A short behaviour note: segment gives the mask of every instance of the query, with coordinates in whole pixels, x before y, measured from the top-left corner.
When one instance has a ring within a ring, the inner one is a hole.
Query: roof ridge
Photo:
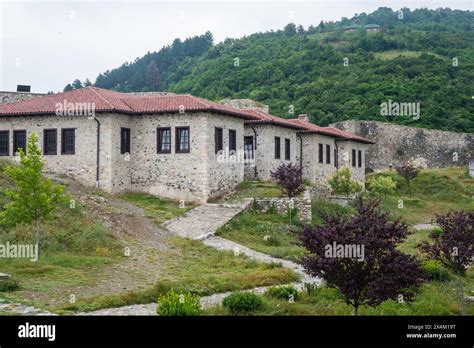
[[[92,92],[95,94],[107,104],[111,107],[112,110],[117,110],[117,108],[104,96],[100,93],[99,94],[99,90],[103,90],[102,89],[98,89],[97,91],[97,87],[89,86]]]

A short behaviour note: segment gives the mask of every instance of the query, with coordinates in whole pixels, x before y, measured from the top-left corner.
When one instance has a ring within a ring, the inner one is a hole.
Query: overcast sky
[[[351,17],[357,13],[369,13],[384,5],[396,10],[406,6],[411,9],[423,7],[433,8],[445,7],[473,10],[473,0],[415,0],[411,1],[377,0],[317,0],[300,2],[280,1],[175,1],[171,2],[159,1],[18,1],[0,0],[0,90],[16,90],[16,84],[32,85],[32,92],[62,91],[65,85],[77,78],[83,81],[88,77],[93,83],[98,74],[144,55],[148,51],[156,51],[176,38],[181,39],[211,31],[217,43],[228,37],[241,37],[255,32],[280,29],[290,22],[303,25],[306,29],[311,24],[316,25],[321,21],[338,20],[342,17]]]

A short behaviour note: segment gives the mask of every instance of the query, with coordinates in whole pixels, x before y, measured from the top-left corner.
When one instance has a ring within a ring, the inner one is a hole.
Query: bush
[[[436,260],[429,260],[424,262],[423,261],[422,268],[423,270],[426,274],[428,279],[434,281],[446,281],[450,279],[449,273],[448,272],[446,268],[444,268],[441,262]]]
[[[10,280],[0,281],[0,292],[6,292],[15,291],[19,289],[20,288],[19,283],[16,279],[8,279]]]
[[[255,294],[250,292],[235,292],[224,298],[223,302],[223,306],[229,309],[232,313],[236,313],[249,312],[261,309],[264,304],[261,296]]]
[[[336,194],[342,194],[348,197],[352,194],[358,193],[358,192],[362,191],[362,186],[354,180],[352,180],[352,174],[350,169],[346,167],[338,170],[328,181],[333,193]]]
[[[369,188],[370,192],[376,195],[384,195],[385,197],[389,194],[393,194],[395,192],[396,184],[390,177],[378,176],[379,177],[374,177],[368,180]]]
[[[159,297],[158,301],[157,310],[157,314],[164,316],[193,316],[200,315],[202,311],[200,304],[200,296],[190,293],[180,294],[171,290],[167,294]]]
[[[279,186],[283,188],[288,197],[290,198],[295,196],[304,190],[301,168],[297,165],[292,163],[287,164],[282,164],[274,171],[276,172],[271,172],[271,176],[276,182]]]
[[[292,299],[296,301],[297,300],[299,299],[299,293],[297,289],[290,285],[291,286],[285,286],[271,287],[266,291],[266,295],[270,296],[271,297],[279,299],[288,300]]]

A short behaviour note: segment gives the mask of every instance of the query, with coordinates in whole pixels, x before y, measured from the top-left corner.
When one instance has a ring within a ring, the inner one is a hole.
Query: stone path
[[[164,223],[163,226],[168,229],[171,233],[175,234],[181,237],[190,238],[196,240],[202,240],[210,236],[214,235],[218,228],[226,223],[239,213],[248,208],[251,202],[248,201],[243,204],[228,205],[218,204],[205,204],[192,209],[182,216],[174,218]]]
[[[413,226],[414,229],[418,231],[421,230],[433,230],[433,228],[437,226],[430,223],[424,223],[420,224],[417,224]]]
[[[0,299],[0,312],[9,313],[7,314],[16,315],[49,315],[47,316],[57,315],[50,312],[41,310],[37,308],[32,307],[21,304],[15,303],[4,302],[4,300]]]

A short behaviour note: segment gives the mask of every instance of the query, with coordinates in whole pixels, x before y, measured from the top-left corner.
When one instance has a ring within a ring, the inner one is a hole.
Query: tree
[[[362,190],[362,186],[354,180],[352,180],[352,174],[349,168],[345,167],[338,170],[328,181],[333,193],[338,194],[344,194],[348,198],[352,194],[358,193]]]
[[[289,198],[293,197],[304,190],[302,178],[302,173],[300,167],[292,163],[284,164],[283,162],[276,170],[271,172],[271,176],[285,191]]]
[[[370,192],[375,194],[376,195],[382,195],[386,198],[388,194],[392,194],[395,192],[396,184],[391,177],[383,176],[379,176],[377,177],[373,177],[368,180],[368,184]]]
[[[70,91],[74,89],[72,85],[71,84],[67,84],[64,89],[63,91],[65,92]]]
[[[160,80],[159,71],[156,63],[155,60],[151,60],[151,61],[148,65],[145,72],[145,79],[147,87],[148,87],[153,91],[158,90],[160,87]]]
[[[11,201],[4,206],[4,210],[0,212],[0,220],[4,225],[31,224],[35,224],[35,242],[39,249],[40,229],[40,224],[44,221],[50,218],[52,213],[65,199],[63,186],[53,184],[51,180],[43,177],[41,172],[44,165],[42,158],[40,149],[37,143],[38,139],[34,132],[29,135],[27,146],[27,156],[22,149],[19,150],[20,162],[18,166],[11,166],[7,167],[6,172],[11,178],[14,185],[14,189],[5,189],[5,194]],[[35,266],[37,267],[38,261],[37,257]]]
[[[410,197],[412,193],[410,182],[413,179],[418,176],[419,172],[419,170],[412,165],[411,164],[407,164],[399,167],[396,167],[396,172],[397,170],[398,174],[405,178],[409,191]]]
[[[87,77],[83,84],[84,87],[88,87],[92,86],[92,83],[91,82]]]
[[[454,272],[460,275],[464,275],[467,267],[471,264],[474,256],[474,212],[452,211],[444,215],[436,215],[436,223],[441,227],[441,233],[437,230],[432,231],[430,236],[434,241],[434,243],[425,242],[420,244],[421,250],[427,254],[432,258],[438,260]]]
[[[83,88],[82,82],[78,79],[75,79],[72,84],[72,86],[74,89],[78,89]]]
[[[303,245],[311,254],[302,259],[301,263],[307,272],[314,276],[321,277],[325,280],[327,286],[338,289],[347,304],[353,306],[356,316],[361,305],[377,306],[384,301],[390,299],[395,299],[409,302],[413,299],[416,290],[423,280],[421,266],[415,257],[404,254],[397,249],[397,245],[404,241],[408,233],[408,227],[398,219],[393,222],[389,221],[389,215],[380,209],[380,201],[375,199],[364,200],[360,197],[357,202],[357,213],[353,216],[336,215],[332,216],[323,214],[323,224],[317,227],[311,226],[305,226],[300,236]],[[359,250],[358,254],[353,252]]]

